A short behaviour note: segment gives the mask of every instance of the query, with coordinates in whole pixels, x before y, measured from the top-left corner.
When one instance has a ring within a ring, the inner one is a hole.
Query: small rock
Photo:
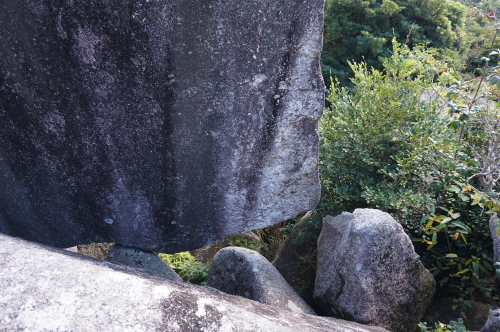
[[[315,315],[315,313],[307,304],[293,289],[266,258],[254,251],[249,249],[237,247],[228,247],[219,251],[214,258],[209,274],[208,285],[226,293],[240,296],[273,306],[290,310],[295,312]]]
[[[357,209],[352,213],[344,212],[335,218],[328,216],[323,219],[323,228],[318,241],[318,258],[314,297],[323,312],[332,316],[383,327],[391,331],[416,331],[417,326],[432,298],[435,288],[435,281],[429,271],[425,269],[414,250],[410,240],[401,227],[389,214],[373,209]]]
[[[175,280],[182,280],[169,265],[159,258],[156,254],[143,251],[137,248],[127,247],[120,245],[114,245],[109,252],[107,259],[107,261],[145,270],[149,272],[162,275]]]
[[[77,246],[73,246],[73,247],[66,248],[66,250],[76,253],[78,253],[78,248]]]

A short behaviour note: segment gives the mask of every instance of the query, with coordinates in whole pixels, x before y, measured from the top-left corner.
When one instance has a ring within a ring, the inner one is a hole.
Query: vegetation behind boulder
[[[425,265],[436,277],[439,295],[455,296],[457,306],[466,308],[476,299],[497,302],[495,275],[492,265],[492,243],[488,229],[489,209],[495,207],[495,203],[484,199],[474,188],[480,186],[474,174],[479,173],[482,166],[481,155],[492,136],[482,126],[480,108],[463,107],[469,102],[463,100],[476,91],[477,81],[460,82],[456,73],[443,62],[436,59],[434,51],[418,46],[412,49],[393,40],[392,55],[382,61],[382,71],[372,68],[366,63],[349,63],[353,73],[352,88],[341,87],[338,82],[332,85],[327,98],[329,104],[320,123],[320,173],[322,185],[322,200],[319,207],[320,214],[336,215],[343,211],[351,212],[357,208],[377,208],[390,213],[414,240]],[[492,87],[486,84],[480,94],[494,98]],[[437,98],[423,101],[422,94],[426,91],[433,91]]]

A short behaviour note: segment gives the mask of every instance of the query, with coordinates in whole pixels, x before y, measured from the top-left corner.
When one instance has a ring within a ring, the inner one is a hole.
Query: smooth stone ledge
[[[330,331],[352,332],[385,331],[385,329],[329,318],[296,313],[262,304],[240,297],[228,295],[213,289],[171,280],[161,276],[72,253],[67,251],[38,244],[0,234],[0,330],[5,331],[197,331]]]

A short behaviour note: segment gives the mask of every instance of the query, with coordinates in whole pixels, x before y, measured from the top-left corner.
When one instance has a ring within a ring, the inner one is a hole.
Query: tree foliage
[[[326,0],[325,9],[325,26],[324,43],[322,59],[322,68],[326,79],[331,75],[338,78],[344,85],[347,81],[349,68],[348,61],[364,62],[377,69],[383,68],[380,58],[389,56],[390,42],[394,36],[399,43],[407,43],[410,48],[420,44],[445,50],[451,55],[455,55],[469,46],[464,44],[466,37],[464,30],[467,14],[467,8],[460,3],[452,0]]]
[[[333,84],[327,98],[329,106],[320,122],[320,173],[322,184],[321,212],[334,214],[365,207],[377,208],[389,213],[402,224],[406,232],[423,246],[422,260],[435,276],[441,290],[455,296],[458,305],[467,306],[477,297],[499,300],[494,294],[492,246],[488,225],[487,207],[495,207],[495,202],[478,194],[472,187],[479,186],[479,177],[474,176],[484,168],[480,157],[484,147],[491,141],[492,134],[482,128],[484,114],[466,100],[480,83],[476,80],[465,82],[458,81],[456,73],[443,62],[435,59],[434,51],[418,46],[412,49],[393,40],[393,50],[391,56],[382,60],[382,70],[371,68],[365,63],[349,63],[353,72],[352,87],[342,87],[338,84]],[[480,94],[487,94],[488,88],[485,84]]]

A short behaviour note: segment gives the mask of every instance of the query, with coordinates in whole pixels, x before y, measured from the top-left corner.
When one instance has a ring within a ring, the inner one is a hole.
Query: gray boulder
[[[500,262],[500,236],[497,236],[497,228],[500,222],[500,220],[497,215],[496,213],[491,216],[491,217],[489,221],[490,230],[493,241],[494,258],[495,262]]]
[[[383,327],[391,331],[416,331],[417,326],[432,298],[435,288],[434,278],[421,264],[410,240],[401,227],[389,214],[373,209],[357,209],[352,213],[344,212],[335,218],[328,216],[323,219],[323,228],[318,241],[318,251],[317,270],[314,295],[315,300],[322,310],[329,315],[359,322]]]
[[[268,260],[257,252],[249,249],[237,247],[228,247],[219,251],[214,258],[210,269],[208,281],[208,286],[215,288],[228,294],[237,295],[276,307],[290,310],[296,312],[317,315],[307,304],[291,287]]]
[[[36,1],[2,0],[0,4],[0,209],[0,232],[63,248],[85,243],[112,242],[156,252],[172,253],[200,248],[231,235],[266,227],[314,208],[320,198],[317,123],[324,106],[324,86],[319,64],[322,45],[323,17],[323,0],[286,0],[212,1],[190,0],[144,1],[104,1],[100,0]]]
[[[483,327],[478,331],[480,332],[498,332],[500,329],[500,308],[496,307],[491,309],[490,309],[488,318],[486,322]]]
[[[162,275],[175,280],[182,280],[171,267],[167,264],[155,254],[150,252],[145,252],[137,248],[126,247],[121,245],[115,245],[110,250],[106,260],[110,262],[126,265],[134,268],[138,268],[149,272]]]
[[[222,332],[228,331],[249,332],[261,331],[272,332],[383,332],[387,330],[329,318],[300,314],[263,304],[240,297],[228,295],[213,289],[177,281],[128,267],[29,242],[0,234],[0,331],[6,331],[55,332],[78,331],[86,332],[103,331],[157,331],[180,332],[189,331]]]

